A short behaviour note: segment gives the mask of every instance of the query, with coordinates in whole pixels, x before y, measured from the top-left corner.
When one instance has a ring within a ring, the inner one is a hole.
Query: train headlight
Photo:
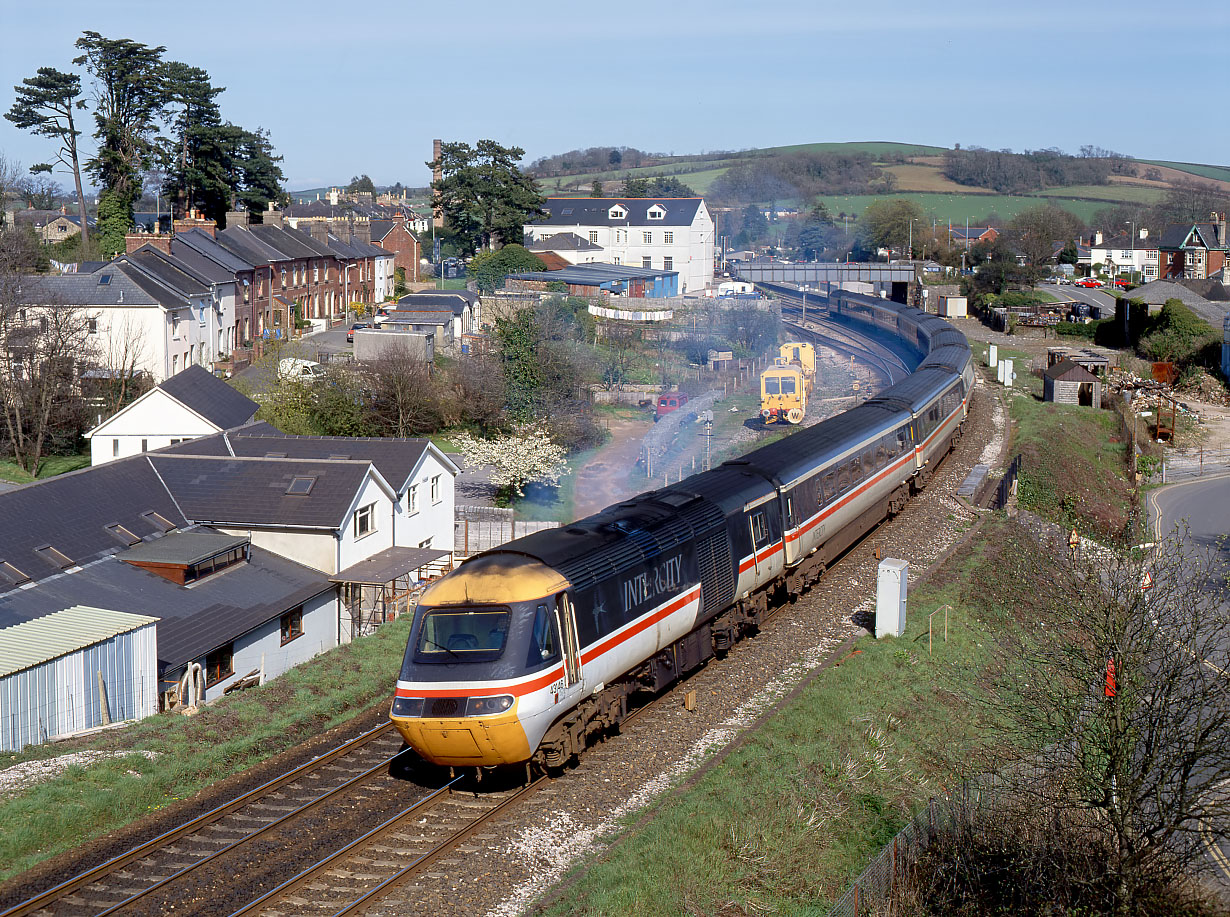
[[[395,717],[410,718],[416,718],[422,716],[424,704],[424,698],[395,697],[392,704],[391,715]]]
[[[480,697],[467,699],[465,716],[480,716],[497,714],[508,710],[512,705],[514,700],[513,696],[497,696],[493,697]]]

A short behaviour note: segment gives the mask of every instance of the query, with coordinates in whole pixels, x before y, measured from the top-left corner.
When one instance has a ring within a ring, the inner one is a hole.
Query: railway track
[[[830,350],[852,356],[869,366],[888,386],[910,374],[909,365],[895,352],[881,341],[827,318],[827,310],[812,307],[804,310],[801,294],[796,297],[777,289],[776,294],[782,301],[781,312],[783,321],[793,325],[820,345]]]
[[[55,917],[97,917],[117,913],[165,913],[172,908],[191,913],[191,907],[181,909],[179,903],[187,895],[200,895],[208,881],[201,878],[203,871],[222,876],[223,882],[238,875],[236,862],[263,858],[262,841],[274,833],[300,830],[306,822],[328,824],[330,807],[345,807],[355,791],[392,780],[387,774],[390,761],[401,751],[401,739],[388,723],[364,733],[262,785],[74,877],[0,912],[0,917],[22,917],[33,914]]]

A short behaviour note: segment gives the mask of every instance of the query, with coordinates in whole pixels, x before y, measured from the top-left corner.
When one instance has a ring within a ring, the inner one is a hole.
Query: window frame
[[[371,535],[377,531],[376,503],[372,502],[356,509],[353,515],[353,525],[354,537],[356,541]]]
[[[303,620],[303,606],[301,605],[281,615],[279,624],[280,630],[280,645],[284,646],[304,635]]]
[[[438,474],[431,477],[430,488],[431,501],[433,505],[440,503],[442,499],[440,483],[441,475]]]
[[[235,672],[234,663],[234,643],[230,642],[212,651],[205,656],[205,663],[203,667],[206,679],[206,688],[212,687],[233,676]],[[227,667],[223,672],[223,665]]]

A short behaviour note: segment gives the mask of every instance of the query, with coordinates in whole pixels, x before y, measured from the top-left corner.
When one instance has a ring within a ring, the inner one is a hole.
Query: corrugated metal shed
[[[152,617],[78,605],[0,630],[0,750],[14,750],[111,723],[140,718],[156,712],[158,696],[156,619]]]
[[[0,629],[0,678],[138,628],[145,624],[157,624],[158,618],[78,605],[36,619]]]

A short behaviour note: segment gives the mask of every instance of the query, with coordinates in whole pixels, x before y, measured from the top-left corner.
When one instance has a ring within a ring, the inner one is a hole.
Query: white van
[[[293,358],[287,358],[279,361],[278,368],[278,375],[280,379],[297,379],[303,381],[315,382],[325,377],[324,367],[319,363],[305,359]]]

